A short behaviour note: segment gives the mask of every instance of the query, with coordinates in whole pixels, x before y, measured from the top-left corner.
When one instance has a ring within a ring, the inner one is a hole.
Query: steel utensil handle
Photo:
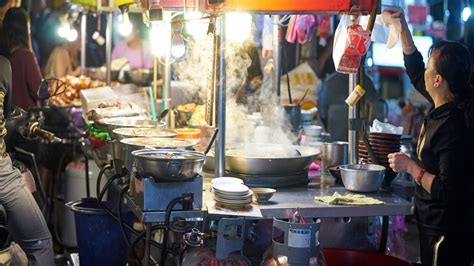
[[[216,138],[218,131],[218,129],[217,126],[214,130],[213,134],[204,153],[204,155],[208,155],[207,154],[210,150]]]

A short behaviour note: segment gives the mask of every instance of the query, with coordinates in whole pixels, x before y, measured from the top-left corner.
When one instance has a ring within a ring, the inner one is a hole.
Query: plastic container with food
[[[200,137],[200,129],[198,128],[177,128],[173,130],[177,132],[176,138],[187,139],[199,139]]]

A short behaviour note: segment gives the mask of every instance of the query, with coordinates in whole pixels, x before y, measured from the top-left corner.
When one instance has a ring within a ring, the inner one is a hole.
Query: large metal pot
[[[96,68],[86,68],[86,76],[91,77],[89,78],[102,81],[106,81],[106,75],[107,69],[104,67],[100,67]],[[118,70],[112,70],[110,71],[111,75],[111,80],[114,81],[118,80],[120,71]]]
[[[270,144],[260,144],[256,143],[252,144],[239,145],[226,149],[225,167],[227,171],[237,174],[252,175],[282,175],[300,173],[307,171],[309,166],[316,158],[320,151],[318,148],[305,146]],[[267,155],[257,152],[256,156],[252,156],[252,152],[248,152],[249,147],[255,147],[261,151],[265,150],[269,151]],[[208,162],[206,168],[209,169],[213,168],[212,163],[214,158],[209,155]],[[290,151],[285,155],[281,156],[273,151],[282,150],[282,149]]]
[[[189,149],[197,143],[196,141],[184,140],[180,139],[164,138],[127,138],[119,141],[119,148],[114,150],[114,158],[121,159],[126,167],[130,170],[132,170],[133,161],[132,152],[138,150],[147,148],[166,149]]]
[[[374,192],[379,190],[383,182],[386,168],[384,166],[372,164],[350,164],[346,165],[342,165],[339,167],[341,170],[341,175],[344,186],[348,190],[358,192]]]
[[[176,149],[144,149],[131,152],[135,163],[136,175],[139,177],[150,177],[160,181],[174,182],[175,181],[185,181],[191,179],[201,173],[206,156],[202,153],[191,151]]]
[[[321,153],[322,151],[321,160],[321,168],[323,173],[329,173],[329,168],[335,166],[339,165],[348,164],[348,142],[332,142],[330,143],[323,143],[321,146]]]
[[[113,130],[112,132],[112,136],[110,136],[114,139],[119,140],[127,138],[142,137],[152,137],[167,138],[171,138],[176,137],[177,133],[177,132],[169,130],[162,128],[154,128],[140,127],[136,128],[132,127],[128,127],[123,128],[118,128]]]

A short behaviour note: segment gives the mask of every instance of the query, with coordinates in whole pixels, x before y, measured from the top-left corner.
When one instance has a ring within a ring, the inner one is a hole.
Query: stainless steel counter
[[[348,193],[344,187],[333,187],[326,189],[309,189],[305,188],[283,189],[279,189],[271,199],[269,203],[264,205],[259,205],[264,218],[271,218],[275,217],[282,218],[290,218],[290,214],[291,210],[298,207],[303,217],[317,217],[321,218],[328,217],[347,217],[370,216],[382,216],[409,215],[413,213],[413,204],[389,192],[381,191],[374,193],[369,193],[365,195],[378,199],[386,203],[382,205],[354,206],[330,205],[319,202],[315,202],[314,196],[327,196],[331,195],[335,192],[342,194]]]
[[[375,193],[368,193],[365,195],[375,198],[386,203],[382,205],[354,206],[328,205],[320,202],[315,202],[314,197],[331,195],[335,192],[342,194],[348,193],[344,187],[335,187],[319,189],[314,189],[303,187],[300,188],[279,189],[267,204],[259,204],[264,219],[270,219],[274,217],[281,218],[290,218],[290,214],[292,210],[298,207],[304,217],[317,217],[321,218],[330,217],[356,217],[408,215],[413,214],[413,204],[410,202],[390,192],[381,190]],[[141,221],[147,223],[164,221],[165,213],[151,211],[144,212],[135,204],[132,198],[127,196],[125,202]],[[212,200],[213,194],[206,189],[203,196],[204,200],[202,210],[182,211],[172,211],[172,217],[179,216],[188,220],[201,221],[207,216],[206,205],[206,201]],[[115,184],[114,187],[118,189],[119,185]]]

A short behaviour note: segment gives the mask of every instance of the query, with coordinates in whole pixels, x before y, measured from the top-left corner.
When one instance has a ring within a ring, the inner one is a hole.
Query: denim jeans
[[[21,247],[27,255],[29,265],[54,265],[54,258],[52,238],[43,215],[32,195],[25,185],[18,170],[12,166],[11,158],[8,156],[0,158],[0,203],[6,211],[7,215],[7,226],[13,238]]]

